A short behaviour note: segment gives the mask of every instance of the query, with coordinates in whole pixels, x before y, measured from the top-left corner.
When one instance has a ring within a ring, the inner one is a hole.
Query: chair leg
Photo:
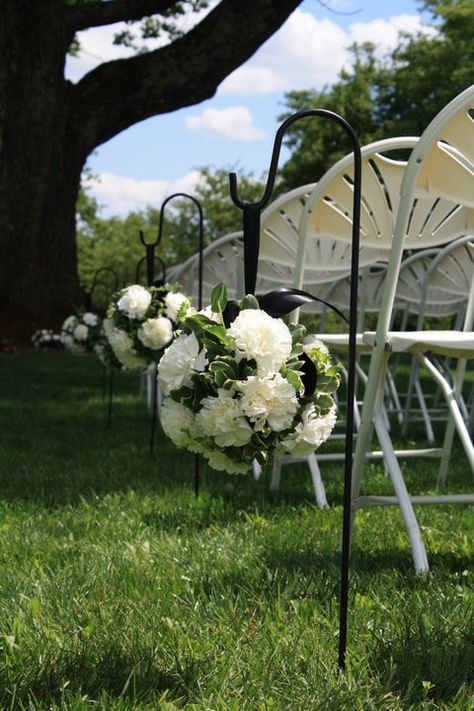
[[[260,478],[262,473],[262,468],[255,458],[252,463],[252,465],[253,477],[255,481],[259,481]]]
[[[388,469],[402,513],[411,544],[413,560],[417,572],[426,572],[429,568],[426,552],[421,536],[418,524],[408,492],[393,448],[384,417],[384,409],[383,405],[385,376],[389,355],[385,353],[379,357],[378,363],[373,356],[372,372],[369,372],[366,394],[364,401],[362,422],[357,438],[353,467],[352,495],[353,509],[352,525],[357,507],[366,455],[369,448],[369,437],[372,433],[372,427],[375,426],[377,437],[384,453],[384,460]]]
[[[375,427],[378,439],[384,453],[384,458],[387,464],[392,482],[400,507],[410,541],[411,545],[413,561],[416,573],[423,573],[429,570],[428,560],[425,547],[421,537],[421,533],[405,482],[395,453],[393,447],[390,436],[386,428],[384,420],[379,411],[375,416]]]
[[[325,488],[322,479],[318,463],[315,455],[313,453],[307,457],[307,461],[311,474],[315,496],[316,502],[319,508],[324,509],[330,508],[329,507],[326,496]]]
[[[422,353],[417,352],[416,356],[420,363],[428,370],[435,380],[440,386],[444,395],[456,429],[473,472],[474,474],[474,447],[456,399],[456,383],[453,387],[448,381]],[[456,375],[456,382],[464,377],[464,373],[461,367]]]
[[[276,491],[279,489],[281,477],[281,469],[282,465],[280,457],[275,457],[273,460],[271,481],[270,486],[270,491]]]

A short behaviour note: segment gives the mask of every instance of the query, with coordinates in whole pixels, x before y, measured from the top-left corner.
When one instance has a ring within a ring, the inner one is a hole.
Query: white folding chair
[[[363,406],[361,424],[357,438],[353,467],[352,512],[367,506],[399,504],[411,543],[416,572],[428,571],[428,560],[413,507],[417,503],[474,503],[474,494],[457,495],[409,496],[400,466],[383,414],[383,394],[386,370],[391,352],[407,352],[413,354],[433,377],[445,396],[453,421],[471,466],[474,470],[474,449],[457,403],[462,370],[458,370],[452,384],[443,376],[426,353],[435,353],[461,360],[474,357],[474,335],[472,331],[474,312],[474,284],[469,295],[463,331],[431,331],[395,332],[389,330],[403,250],[411,231],[432,236],[434,242],[445,243],[462,235],[472,234],[474,226],[474,85],[447,105],[429,125],[413,149],[403,176],[390,256],[384,288],[383,303],[375,333],[364,334],[364,341],[373,348]],[[374,428],[395,492],[393,497],[359,495],[366,460],[370,453],[370,444]],[[444,450],[413,450],[412,456],[427,454],[440,456]]]

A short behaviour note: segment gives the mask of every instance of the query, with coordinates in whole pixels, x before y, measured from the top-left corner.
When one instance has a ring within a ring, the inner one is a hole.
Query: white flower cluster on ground
[[[153,364],[159,362],[165,348],[172,342],[183,319],[195,312],[190,303],[190,299],[180,292],[178,285],[174,284],[161,287],[146,287],[136,284],[124,288],[114,296],[107,312],[108,318],[104,320],[104,331],[115,356],[125,369],[143,371]]]
[[[63,348],[63,342],[62,344],[61,334],[55,332],[51,329],[38,329],[32,334],[31,341],[35,349],[54,349]]]
[[[79,354],[89,353],[93,352],[100,339],[101,330],[102,326],[100,316],[91,312],[79,312],[75,315],[71,315],[64,321],[61,331],[61,340],[65,348],[72,353]]]
[[[213,312],[192,315],[184,321],[182,332],[166,350],[158,366],[160,386],[165,396],[161,413],[161,421],[164,431],[177,446],[202,454],[213,468],[231,473],[247,473],[254,459],[263,465],[272,455],[289,454],[299,457],[309,455],[328,439],[336,420],[336,408],[332,394],[340,384],[339,373],[323,343],[306,337],[304,326],[291,326],[259,309],[256,299],[249,302],[247,297],[234,321],[226,328]],[[220,284],[213,293],[213,311],[223,313],[227,300],[225,290]]]

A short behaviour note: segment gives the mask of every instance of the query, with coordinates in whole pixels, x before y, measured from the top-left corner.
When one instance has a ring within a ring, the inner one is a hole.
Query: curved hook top
[[[235,205],[241,209],[250,208],[261,210],[266,207],[271,197],[273,190],[283,138],[286,131],[292,124],[301,119],[310,116],[318,116],[331,118],[342,126],[350,136],[354,152],[360,149],[359,142],[355,133],[350,124],[342,117],[338,114],[328,109],[308,109],[297,112],[289,117],[280,125],[275,136],[270,165],[265,190],[261,200],[254,203],[248,203],[240,199],[238,194],[237,177],[236,173],[229,173],[229,188],[231,198]]]
[[[169,196],[163,201],[160,212],[159,228],[158,231],[157,238],[154,245],[160,244],[163,234],[164,220],[164,211],[167,204],[172,200],[178,197],[186,198],[190,200],[195,204],[198,209],[199,215],[200,230],[202,233],[203,227],[203,212],[202,207],[200,203],[196,198],[191,195],[184,192],[178,192]]]
[[[97,269],[94,275],[91,286],[90,291],[91,295],[98,282],[99,275],[102,275],[106,273],[112,275],[113,278],[114,288],[115,291],[118,287],[119,281],[118,273],[111,267],[105,266]]]

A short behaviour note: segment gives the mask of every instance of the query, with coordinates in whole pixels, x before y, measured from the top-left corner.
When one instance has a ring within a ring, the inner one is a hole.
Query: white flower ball
[[[74,330],[73,335],[76,340],[80,342],[86,341],[88,336],[88,332],[89,330],[87,326],[83,324],[79,324]]]
[[[263,376],[278,371],[290,355],[292,348],[292,339],[290,331],[283,321],[272,317],[262,310],[258,309],[246,309],[241,311],[230,327],[229,334],[235,339],[236,355],[242,357],[256,360],[258,374]]]
[[[290,427],[298,408],[295,388],[279,373],[265,377],[251,376],[245,381],[241,381],[237,384],[238,390],[244,394],[240,402],[243,413],[254,423],[254,431],[259,431],[267,424],[275,431],[281,431]]]
[[[326,416],[318,416],[315,411],[314,404],[305,408],[302,413],[302,420],[296,427],[294,432],[281,442],[284,451],[289,452],[292,456],[299,457],[304,457],[311,454],[328,439],[336,423],[336,406],[334,405]]]
[[[143,325],[138,331],[138,337],[143,344],[145,346],[153,350],[158,350],[163,348],[170,343],[173,337],[173,329],[171,321],[167,318],[162,316],[156,317],[158,318],[149,319],[143,323]]]
[[[126,314],[130,318],[142,319],[145,315],[150,305],[152,297],[149,291],[145,288],[139,285],[133,285],[126,288],[123,293],[117,304],[118,309]]]
[[[177,447],[186,447],[192,438],[194,430],[194,414],[190,409],[168,397],[164,400],[161,408],[160,419],[161,424],[165,433]]]
[[[178,389],[187,382],[192,374],[194,365],[199,353],[199,344],[194,334],[187,335],[183,334],[176,339],[165,351],[158,366],[160,384],[163,392],[166,396],[170,391]]]
[[[224,389],[218,389],[218,397],[205,397],[201,402],[202,409],[196,414],[196,427],[205,435],[213,437],[218,447],[237,446],[243,446],[250,441],[253,431],[243,415],[238,399],[234,398],[232,392]]]
[[[99,321],[99,319],[97,315],[93,313],[89,312],[85,312],[83,316],[83,320],[86,325],[89,326],[93,327],[97,325]]]
[[[178,313],[183,304],[187,304],[188,309],[190,305],[188,300],[186,296],[181,293],[168,292],[165,297],[164,301],[166,308],[166,315],[171,319],[176,322],[177,320]]]

